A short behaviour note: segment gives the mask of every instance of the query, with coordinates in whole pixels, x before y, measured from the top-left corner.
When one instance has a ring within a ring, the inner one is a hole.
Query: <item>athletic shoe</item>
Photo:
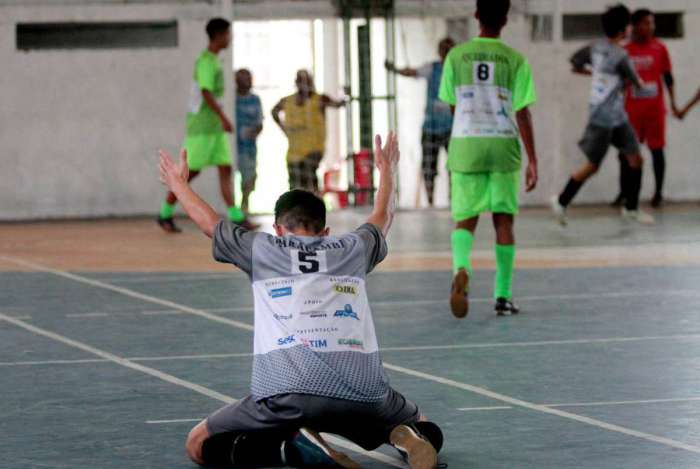
[[[663,201],[663,196],[660,194],[655,194],[651,201],[651,206],[654,208],[659,208],[663,205],[664,199]]]
[[[389,440],[392,445],[404,455],[411,469],[436,469],[438,461],[437,453],[434,447],[411,426],[405,425],[400,425],[392,430]]]
[[[469,277],[465,269],[462,268],[458,271],[453,280],[450,301],[451,311],[456,318],[463,318],[468,314],[469,306],[468,297]]]
[[[550,202],[550,207],[553,215],[556,221],[562,226],[566,226],[568,222],[566,212],[566,207],[562,206],[559,202],[558,196],[553,196]]]
[[[655,220],[653,216],[647,213],[640,210],[627,210],[626,208],[622,208],[621,215],[623,219],[635,221],[638,223],[643,224],[650,225],[655,223]]]
[[[622,193],[620,193],[613,202],[611,202],[610,206],[613,207],[621,207],[623,206],[625,201],[624,197]]]
[[[517,315],[520,311],[519,307],[517,306],[511,301],[504,298],[497,298],[494,308],[498,316],[502,316],[506,313],[510,313],[512,315]]]
[[[182,231],[174,222],[173,217],[165,218],[158,217],[157,220],[158,225],[167,233],[179,233]]]
[[[307,428],[302,427],[290,440],[285,441],[282,445],[282,451],[285,456],[286,463],[293,467],[314,468],[336,468],[359,469],[361,466],[346,455],[331,448],[322,438],[318,433]]]

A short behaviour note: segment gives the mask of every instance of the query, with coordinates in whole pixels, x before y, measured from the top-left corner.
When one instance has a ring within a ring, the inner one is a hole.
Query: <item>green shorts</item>
[[[484,212],[518,214],[518,197],[520,185],[520,171],[504,172],[464,173],[451,171],[451,209],[453,220],[457,222],[474,217]]]
[[[187,151],[187,159],[190,170],[199,171],[208,166],[231,166],[232,160],[230,145],[228,138],[225,133],[218,133],[214,134],[203,134],[185,137],[184,147]]]

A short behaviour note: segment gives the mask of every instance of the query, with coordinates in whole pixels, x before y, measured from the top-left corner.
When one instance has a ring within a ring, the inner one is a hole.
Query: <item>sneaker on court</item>
[[[469,306],[468,297],[469,277],[465,269],[459,269],[453,280],[450,299],[450,305],[453,315],[457,318],[463,318],[468,314]]]
[[[520,311],[519,307],[511,301],[504,298],[497,298],[495,304],[494,309],[498,316],[502,316],[508,313],[512,315],[517,315]]]
[[[438,463],[437,452],[430,442],[423,438],[413,427],[406,425],[400,425],[393,429],[390,435],[390,443],[404,455],[411,469],[435,469]]]
[[[653,216],[643,211],[639,210],[627,210],[626,208],[622,208],[621,214],[623,219],[630,220],[638,222],[637,223],[650,225],[655,223],[655,220]]]
[[[659,194],[655,194],[653,198],[651,200],[651,206],[656,209],[661,207],[662,206],[664,201],[663,196]]]
[[[326,443],[318,433],[307,428],[302,427],[291,439],[284,442],[282,449],[286,460],[292,467],[315,468],[336,468],[359,469],[361,466],[345,454],[334,450]]]
[[[182,231],[174,222],[173,217],[165,218],[158,217],[157,220],[158,225],[167,233],[179,233]]]
[[[611,202],[610,206],[613,207],[621,207],[624,205],[625,199],[622,193],[621,193]]]
[[[566,214],[566,208],[559,203],[559,199],[556,195],[551,198],[550,203],[550,207],[553,215],[556,221],[562,226],[566,226],[568,222]]]

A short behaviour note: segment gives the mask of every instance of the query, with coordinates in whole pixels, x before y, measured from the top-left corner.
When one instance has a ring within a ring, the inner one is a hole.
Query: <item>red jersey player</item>
[[[654,37],[655,25],[653,13],[647,9],[639,9],[632,14],[632,40],[625,47],[629,54],[637,72],[645,85],[642,89],[628,88],[626,95],[626,109],[631,123],[641,143],[646,143],[652,154],[656,186],[652,204],[655,208],[660,206],[663,200],[662,192],[665,169],[665,157],[664,153],[665,139],[666,108],[663,89],[665,84],[670,97],[672,110],[675,116],[679,115],[675,100],[671,62],[668,52],[664,44]],[[621,157],[620,185],[622,194],[626,178],[627,162]],[[621,203],[622,195],[616,202]]]

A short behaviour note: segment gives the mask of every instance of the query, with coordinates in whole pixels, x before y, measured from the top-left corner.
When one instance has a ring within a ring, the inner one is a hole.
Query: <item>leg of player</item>
[[[400,425],[394,428],[391,433],[389,438],[391,445],[395,447],[406,459],[411,469],[433,469],[437,467],[438,459],[437,454],[442,443],[442,433],[436,425],[430,422],[423,421],[408,425]],[[431,433],[439,437],[439,442],[433,440],[436,438],[431,438]]]
[[[622,210],[622,214],[623,218],[630,219],[643,224],[654,224],[654,218],[649,214],[639,210],[639,195],[641,190],[643,161],[641,155],[637,153],[627,155],[627,159],[630,167],[627,188],[627,193],[625,196],[625,205]]]
[[[552,212],[559,223],[563,226],[567,225],[566,209],[578,192],[586,180],[598,171],[598,166],[589,161],[587,161],[573,173],[560,195],[552,198],[551,203]]]
[[[478,216],[457,222],[456,228],[452,234],[451,238],[453,261],[453,270],[454,278],[452,284],[450,300],[451,311],[456,318],[463,318],[468,314],[469,306],[468,300],[469,284],[469,279],[472,273],[472,268],[470,259],[474,236],[475,231],[478,223]]]
[[[228,209],[227,212],[229,220],[234,223],[240,224],[245,221],[245,216],[242,210],[236,206],[232,186],[232,170],[230,165],[222,165],[218,166],[217,165],[221,194],[224,200]]]
[[[519,314],[519,309],[512,301],[512,284],[515,260],[515,240],[513,228],[514,218],[513,214],[499,213],[493,213],[493,222],[496,233],[496,243],[495,248],[496,268],[494,292],[494,297],[496,301],[494,309],[499,317],[506,313],[515,314]]]
[[[620,168],[619,176],[620,190],[616,198],[611,204],[612,207],[622,207],[624,204],[624,195],[626,192],[626,187],[629,171],[629,165],[626,158],[624,154],[618,152],[618,157]]]
[[[249,211],[249,198],[251,194],[255,189],[256,180],[256,176],[252,176],[248,181],[243,182],[242,187],[242,197],[241,210],[247,215]]]
[[[652,156],[653,167],[655,178],[655,192],[651,202],[652,207],[656,208],[660,207],[663,202],[663,188],[666,164],[664,148],[651,149]]]
[[[173,217],[177,200],[176,196],[172,192],[168,192],[165,200],[162,204],[157,221],[158,225],[167,233],[180,233],[181,229],[174,223],[174,219]],[[189,182],[199,174],[199,171],[189,171]]]
[[[432,207],[434,203],[434,183],[437,172],[437,163],[440,147],[439,142],[434,134],[423,133],[422,140],[422,173],[429,206]]]

